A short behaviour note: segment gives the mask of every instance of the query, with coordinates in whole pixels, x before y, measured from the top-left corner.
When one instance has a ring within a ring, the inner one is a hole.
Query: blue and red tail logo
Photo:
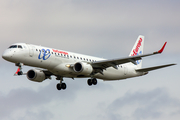
[[[142,38],[140,38],[135,49],[133,50],[133,54],[130,55],[133,56],[138,55],[139,48],[141,47],[142,43]]]
[[[136,63],[139,64],[140,64],[142,60],[137,60]],[[141,50],[138,54],[137,52],[137,55],[142,55],[142,51]]]

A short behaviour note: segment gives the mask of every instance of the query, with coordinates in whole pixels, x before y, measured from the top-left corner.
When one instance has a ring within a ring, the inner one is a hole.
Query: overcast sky
[[[149,57],[143,59],[143,67],[147,67],[172,63],[177,63],[178,65],[151,72],[145,76],[119,81],[105,82],[99,79],[97,85],[89,87],[87,84],[87,79],[75,79],[75,80],[64,78],[68,88],[64,91],[57,91],[56,86],[57,82],[54,76],[52,80],[47,80],[41,83],[29,81],[25,76],[18,77],[13,75],[17,68],[12,64],[0,58],[0,120],[55,120],[59,119],[68,120],[134,120],[167,120],[171,119],[175,120],[179,120],[180,116],[180,77],[179,73],[180,55],[180,0],[153,0],[149,1],[139,0],[110,0],[20,0],[0,0],[0,50],[2,55],[3,51],[8,48],[11,44],[19,42],[29,43],[39,45],[80,53],[110,59],[115,58],[119,58],[128,56],[138,36],[139,35],[145,35],[145,44],[144,53],[153,52],[160,49],[166,40],[168,43],[163,53],[160,55]],[[22,71],[27,72],[31,67],[24,66]]]

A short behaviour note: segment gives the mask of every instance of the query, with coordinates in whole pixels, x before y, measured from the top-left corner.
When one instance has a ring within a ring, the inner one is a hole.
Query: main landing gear
[[[93,79],[88,79],[87,82],[89,86],[94,85],[98,84],[97,83],[97,79],[95,78],[91,78]]]
[[[57,90],[62,90],[60,89],[65,90],[67,86],[66,87],[66,83],[61,82],[63,81],[63,78],[62,77],[58,77],[55,79],[60,80],[60,84],[59,82],[56,86]]]
[[[56,86],[57,90],[61,90],[61,89],[65,90],[66,88],[66,84],[64,83],[60,83],[62,84],[58,83]]]
[[[59,75],[56,79],[56,80],[60,80],[60,84],[59,82],[56,86],[57,90],[62,90],[60,89],[65,90],[67,88],[66,83],[61,82],[63,81],[63,77],[59,77]],[[97,79],[96,78],[92,78],[87,80],[87,84],[90,86],[98,84],[97,83]]]

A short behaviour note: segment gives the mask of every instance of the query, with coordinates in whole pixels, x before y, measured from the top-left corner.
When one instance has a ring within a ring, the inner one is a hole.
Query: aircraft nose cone
[[[8,60],[11,56],[8,52],[4,52],[2,56],[3,59]]]

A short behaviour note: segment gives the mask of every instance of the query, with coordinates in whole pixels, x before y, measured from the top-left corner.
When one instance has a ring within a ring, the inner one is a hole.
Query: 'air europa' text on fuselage
[[[59,53],[63,54],[68,55],[68,53],[63,51],[56,50],[52,49],[54,51],[52,52]]]

